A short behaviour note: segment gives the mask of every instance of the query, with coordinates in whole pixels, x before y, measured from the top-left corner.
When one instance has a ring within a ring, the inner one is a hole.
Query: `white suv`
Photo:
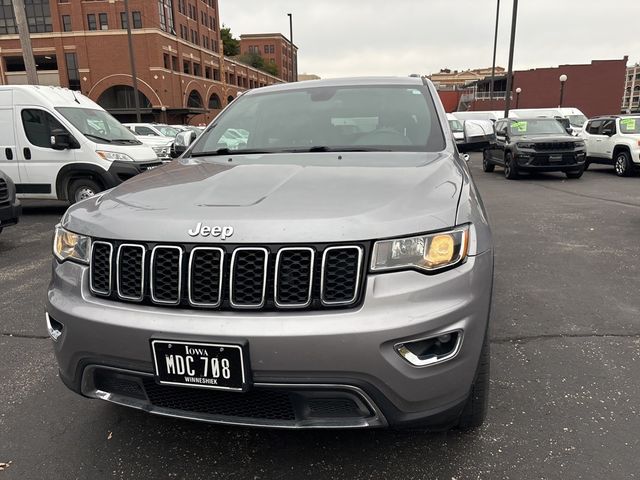
[[[590,163],[599,163],[613,165],[618,176],[629,176],[640,167],[640,115],[632,116],[611,116],[594,118],[586,122],[580,136],[585,140],[587,155],[586,169]]]

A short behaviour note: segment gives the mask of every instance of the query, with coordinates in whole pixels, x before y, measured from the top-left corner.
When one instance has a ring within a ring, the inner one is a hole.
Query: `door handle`
[[[31,153],[29,148],[27,147],[26,146],[23,150],[24,157],[26,160],[30,160],[31,158]]]
[[[7,160],[13,160],[13,153],[11,148],[5,148],[5,155]]]

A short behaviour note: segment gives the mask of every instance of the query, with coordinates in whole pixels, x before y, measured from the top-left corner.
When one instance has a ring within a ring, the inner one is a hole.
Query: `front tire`
[[[518,179],[519,175],[513,157],[511,153],[505,153],[505,161],[504,174],[506,179],[513,180]]]
[[[103,190],[98,183],[88,178],[82,178],[73,181],[70,185],[68,193],[68,198],[72,205],[73,204],[91,197]]]
[[[572,179],[577,179],[581,178],[584,172],[584,168],[576,171],[569,172],[565,172],[567,178]]]
[[[490,372],[490,349],[488,335],[487,331],[484,341],[473,385],[466,404],[462,412],[458,423],[458,427],[463,430],[472,430],[481,426],[485,420],[488,409],[489,386]]]
[[[483,160],[482,164],[484,172],[489,173],[493,172],[495,168],[495,166],[491,161],[489,158],[489,154],[487,150],[483,150]]]
[[[631,175],[633,167],[630,156],[628,152],[623,150],[618,152],[615,157],[614,166],[615,172],[617,176],[622,177],[627,177]]]

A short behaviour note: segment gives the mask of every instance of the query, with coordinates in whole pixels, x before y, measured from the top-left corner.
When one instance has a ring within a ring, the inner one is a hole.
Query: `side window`
[[[151,129],[147,127],[141,126],[136,126],[134,128],[137,135],[158,136],[156,132],[155,132]]]
[[[507,133],[506,122],[502,121],[500,121],[496,123],[496,135],[505,136],[506,136]]]
[[[32,145],[44,148],[51,148],[51,135],[53,130],[60,129],[66,131],[62,124],[55,119],[52,115],[44,111],[36,109],[26,109],[21,112],[22,121],[25,133],[28,140]]]
[[[603,123],[602,120],[595,120],[590,122],[589,122],[587,126],[587,133],[592,134],[590,135],[595,135],[599,134],[600,127]]]
[[[600,129],[600,134],[605,135],[613,135],[616,133],[616,129],[615,120],[613,119],[609,119],[604,121],[603,121],[602,125]]]

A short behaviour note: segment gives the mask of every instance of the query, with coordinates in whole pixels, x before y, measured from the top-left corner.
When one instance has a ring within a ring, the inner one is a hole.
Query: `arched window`
[[[215,93],[213,93],[210,98],[209,100],[208,107],[210,109],[221,109],[221,102],[219,96]]]
[[[195,90],[192,90],[189,95],[187,103],[187,108],[192,108],[203,109],[204,107],[203,101],[201,96],[199,92]]]
[[[117,85],[109,88],[102,93],[98,99],[97,103],[104,108],[108,110],[125,109],[135,108],[135,100],[133,87],[125,85]],[[138,90],[139,103],[141,108],[151,108],[152,106],[150,101],[143,93]]]
[[[227,104],[231,103],[234,99],[234,97],[230,95],[231,96],[228,96],[227,100]]]

